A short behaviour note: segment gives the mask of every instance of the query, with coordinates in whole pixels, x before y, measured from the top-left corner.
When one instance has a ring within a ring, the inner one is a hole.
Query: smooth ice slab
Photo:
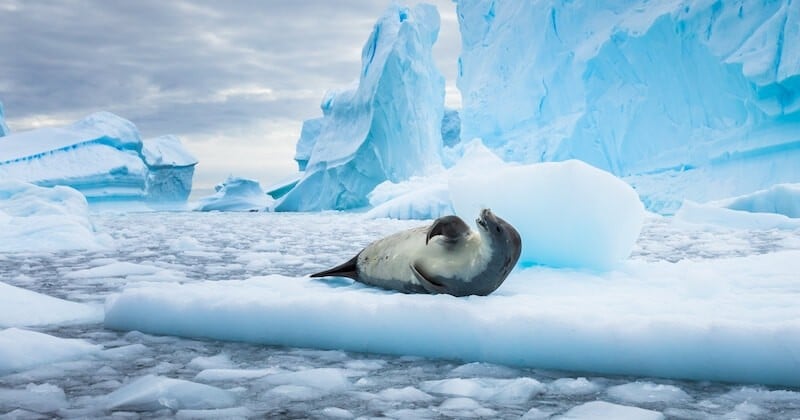
[[[102,347],[79,339],[65,339],[37,332],[14,328],[0,329],[0,374],[21,371],[42,365],[58,362],[78,359],[88,355],[98,353]]]
[[[106,246],[109,238],[95,234],[94,228],[89,218],[88,204],[83,195],[70,187],[60,186],[45,188],[18,181],[0,180],[0,251],[12,252],[25,251],[50,251],[76,249],[96,249]]]
[[[800,251],[785,251],[762,255],[708,260],[683,260],[677,263],[629,261],[616,271],[597,274],[539,267],[514,272],[495,294],[485,297],[456,298],[446,295],[407,295],[388,292],[342,281],[324,281],[275,275],[240,281],[213,281],[191,284],[156,284],[129,288],[106,301],[106,327],[151,333],[281,345],[431,357],[600,373],[800,386],[800,361],[795,350],[800,348],[800,296],[795,273],[800,272]],[[457,390],[471,397],[480,397],[482,384],[441,383],[434,386]],[[539,392],[535,384],[507,384],[520,392]]]
[[[450,178],[450,191],[455,212],[465,220],[474,219],[482,207],[490,208],[498,215],[516,227],[522,237],[522,252],[520,263],[524,265],[540,264],[558,267],[579,267],[595,269],[608,269],[628,257],[639,235],[645,214],[643,206],[634,190],[624,182],[609,173],[577,160],[563,162],[522,165],[499,165],[483,171],[470,171]]]
[[[710,224],[745,229],[786,229],[790,230],[800,228],[800,184],[778,184],[767,189],[740,196],[702,204],[686,200],[676,214],[676,219],[694,224]]]
[[[147,375],[136,379],[116,390],[105,397],[105,407],[110,410],[137,411],[149,411],[167,408],[175,410],[182,409],[217,409],[230,407],[234,405],[236,400],[231,392],[216,387],[184,380],[151,375]]]
[[[93,323],[100,323],[104,317],[102,307],[67,301],[0,282],[0,327],[13,327]]]
[[[777,184],[767,189],[717,202],[718,205],[732,210],[743,211],[754,213],[771,213],[785,216],[789,218],[800,219],[800,184]]]

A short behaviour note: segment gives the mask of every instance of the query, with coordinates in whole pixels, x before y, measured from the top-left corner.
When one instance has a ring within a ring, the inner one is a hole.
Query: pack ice
[[[43,128],[6,135],[0,139],[0,178],[21,180],[43,186],[66,185],[81,191],[90,203],[137,200],[150,203],[183,202],[189,196],[196,159],[187,152],[175,136],[165,136],[142,140],[137,128],[129,121],[107,112],[97,112],[68,126],[59,128]]]

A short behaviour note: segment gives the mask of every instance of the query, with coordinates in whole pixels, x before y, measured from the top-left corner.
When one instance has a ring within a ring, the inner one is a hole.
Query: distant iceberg
[[[215,186],[215,194],[202,198],[194,210],[201,211],[262,211],[266,210],[273,204],[274,200],[263,191],[258,181],[250,179],[237,177],[229,177],[226,181]]]
[[[0,137],[7,135],[10,131],[5,122],[5,117],[4,110],[2,102],[0,102]]]
[[[439,16],[434,6],[422,4],[411,9],[392,4],[378,21],[362,52],[362,69],[358,85],[344,90],[328,92],[322,102],[323,118],[306,121],[297,149],[296,161],[306,172],[293,189],[281,197],[275,209],[286,211],[310,211],[328,209],[348,209],[366,206],[368,202],[367,194],[382,181],[398,182],[416,175],[426,175],[441,169],[442,155],[441,127],[444,103],[444,79],[434,65],[431,48],[438,36]]]
[[[107,112],[97,112],[69,126],[61,128],[43,128],[13,134],[0,138],[0,178],[21,180],[43,186],[66,185],[81,191],[90,203],[97,202],[137,200],[153,203],[184,202],[191,191],[192,177],[197,160],[186,151],[175,136],[168,136],[141,140],[138,130],[131,122]]]
[[[800,184],[778,184],[768,189],[762,190],[749,194],[701,204],[688,200],[684,202],[675,216],[680,221],[697,224],[710,224],[733,228],[757,230],[783,229],[792,230],[800,228]]]
[[[800,43],[800,3],[788,1],[747,3],[684,1],[596,3],[591,6],[581,2],[522,2],[510,0],[458,0],[457,10],[462,38],[458,83],[463,100],[461,136],[466,139],[479,138],[505,160],[525,162],[557,161],[575,158],[629,179],[650,209],[671,214],[685,198],[704,201],[751,192],[777,183],[800,182],[800,50],[794,47]]]
[[[58,251],[76,249],[104,249],[110,244],[110,237],[97,234],[89,216],[89,209],[85,197],[73,188],[62,186],[47,188],[19,181],[0,178],[0,252],[51,251]]]

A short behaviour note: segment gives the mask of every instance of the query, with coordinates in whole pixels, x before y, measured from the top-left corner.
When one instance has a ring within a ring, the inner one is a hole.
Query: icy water
[[[103,346],[101,354],[0,376],[0,418],[76,418],[116,417],[125,418],[201,417],[338,418],[378,417],[401,418],[555,418],[585,403],[598,400],[662,413],[667,418],[800,418],[800,390],[749,385],[680,381],[640,377],[603,377],[583,372],[558,372],[455,361],[266,346],[112,331],[100,324],[36,329],[61,338],[79,338]],[[369,241],[403,228],[420,225],[419,221],[362,220],[356,215],[324,214],[134,213],[93,215],[97,230],[114,238],[115,248],[107,251],[9,254],[0,259],[0,281],[73,301],[101,303],[128,283],[159,280],[184,282],[241,279],[269,274],[302,275],[345,261]],[[648,219],[632,258],[650,261],[715,258],[758,254],[800,248],[798,232],[705,230],[676,227],[667,219]],[[102,398],[130,381],[149,374],[203,383],[234,392],[237,405],[220,411],[177,411],[167,408],[128,412],[105,410]],[[159,269],[152,274],[125,272],[98,277],[69,275],[87,269],[120,262],[153,265]],[[36,389],[63,390],[65,399],[36,398]],[[225,369],[248,369],[253,375],[225,374]],[[197,375],[208,368],[219,368],[217,376]]]

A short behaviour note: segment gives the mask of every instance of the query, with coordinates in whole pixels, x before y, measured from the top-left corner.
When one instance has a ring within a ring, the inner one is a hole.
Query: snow
[[[137,128],[129,121],[108,112],[97,112],[66,127],[56,128],[49,127],[11,134],[3,137],[0,143],[0,177],[7,179],[17,179],[43,186],[62,185],[71,186],[83,193],[90,202],[137,200],[156,202],[185,201],[191,188],[191,181],[196,160],[183,149],[178,139],[171,136],[142,141]]]
[[[467,220],[477,216],[481,208],[490,208],[500,217],[512,224],[520,233],[522,240],[522,253],[520,259],[522,265],[542,264],[557,267],[575,267],[595,269],[609,269],[628,257],[639,234],[645,213],[637,194],[629,185],[608,173],[576,160],[515,166],[509,165],[484,167],[484,171],[467,171],[450,179],[450,190],[456,214]]]
[[[37,332],[14,328],[0,329],[0,374],[19,371],[34,367],[58,362],[78,359],[99,352],[100,347],[84,340],[74,339],[65,339]]]
[[[485,0],[469,1],[456,2],[462,39],[458,83],[463,102],[461,138],[480,138],[505,160],[527,162],[579,159],[620,176],[632,176],[650,210],[672,213],[684,198],[702,202],[762,189],[779,182],[799,182],[797,131],[800,120],[797,77],[800,72],[795,49],[782,47],[800,42],[797,26],[798,5],[787,1],[758,5],[739,5],[722,2],[644,1],[592,4],[549,1],[542,3]]]
[[[11,252],[78,249],[97,249],[108,245],[107,237],[96,234],[89,218],[88,204],[83,195],[70,187],[60,186],[45,188],[22,182],[10,180],[0,180],[0,251]]]
[[[103,319],[103,312],[102,307],[63,300],[0,282],[0,328],[7,327],[28,327],[50,325],[64,325],[94,323],[100,323]]]
[[[297,160],[301,168],[305,165],[305,173],[293,189],[281,198],[276,207],[280,211],[310,211],[328,209],[348,209],[366,206],[368,193],[382,181],[399,182],[416,175],[426,175],[441,168],[441,132],[444,98],[444,79],[434,65],[431,51],[439,30],[439,14],[434,6],[422,4],[409,9],[393,3],[378,20],[362,51],[362,66],[357,85],[346,89],[328,92],[322,100],[322,121],[306,123],[297,148]]]
[[[195,208],[196,211],[264,211],[271,207],[274,201],[263,191],[258,181],[246,178],[229,176],[223,183],[216,185],[214,194],[200,199]]]
[[[215,387],[185,380],[163,377],[155,375],[148,375],[135,379],[105,397],[105,406],[110,410],[150,411],[161,408],[182,409],[213,409],[228,408],[234,405],[236,400],[233,394],[228,391]]]

